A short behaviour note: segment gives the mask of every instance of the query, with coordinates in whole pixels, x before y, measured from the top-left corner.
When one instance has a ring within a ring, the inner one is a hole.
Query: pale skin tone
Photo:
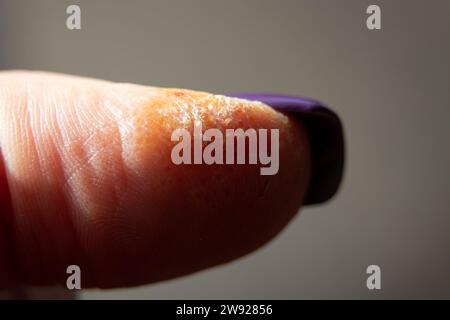
[[[65,284],[67,265],[78,264],[83,272],[83,286],[108,288],[139,285],[174,278],[233,260],[258,248],[273,238],[298,212],[307,188],[310,172],[309,148],[307,135],[300,121],[257,102],[232,100],[203,93],[176,89],[162,89],[46,73],[16,71],[0,73],[0,143],[2,156],[0,166],[0,288],[12,288],[18,285],[36,285]],[[169,158],[173,144],[169,136],[177,127],[191,128],[194,119],[201,119],[204,130],[215,127],[223,130],[230,128],[276,128],[280,130],[280,162],[278,174],[271,176],[260,176],[259,165],[174,165]]]

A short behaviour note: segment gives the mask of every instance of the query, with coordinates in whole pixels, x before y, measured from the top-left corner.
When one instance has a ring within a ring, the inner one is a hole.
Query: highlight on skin
[[[236,259],[260,247],[278,234],[299,210],[307,188],[310,172],[309,146],[305,131],[299,120],[275,110],[262,103],[189,90],[157,88],[39,72],[0,72],[0,145],[4,165],[0,174],[2,189],[0,221],[0,289],[20,284],[35,285],[65,284],[67,265],[78,264],[82,269],[82,288],[97,287],[107,288],[140,285],[181,276]],[[172,131],[182,127],[191,131],[195,120],[201,121],[203,129],[279,129],[279,171],[275,175],[261,176],[259,165],[176,165],[171,161]]]

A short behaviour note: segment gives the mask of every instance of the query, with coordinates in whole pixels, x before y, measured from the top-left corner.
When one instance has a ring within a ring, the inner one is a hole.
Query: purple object
[[[228,96],[260,101],[278,110],[296,114],[302,121],[309,135],[311,148],[312,168],[311,180],[305,197],[304,204],[315,204],[327,201],[335,194],[339,187],[343,175],[344,159],[344,149],[343,130],[341,122],[336,114],[324,106],[319,102],[309,99],[276,94],[256,93],[236,93]]]

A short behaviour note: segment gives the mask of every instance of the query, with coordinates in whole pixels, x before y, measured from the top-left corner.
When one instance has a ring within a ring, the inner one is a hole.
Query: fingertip
[[[260,103],[185,90],[152,88],[130,85],[112,84],[56,75],[34,74],[31,81],[26,73],[16,75],[15,86],[20,86],[22,77],[28,78],[28,99],[32,99],[33,126],[40,129],[33,132],[38,148],[14,142],[31,124],[18,117],[9,120],[14,131],[2,132],[2,138],[11,151],[10,166],[15,169],[13,183],[15,207],[21,212],[10,213],[16,223],[8,223],[9,241],[15,242],[13,262],[17,263],[21,279],[30,283],[44,284],[54,281],[64,284],[68,265],[77,263],[83,270],[83,287],[121,287],[150,283],[188,274],[238,258],[260,247],[274,237],[296,214],[303,201],[310,175],[309,142],[303,125],[299,120]],[[279,157],[276,169],[271,175],[261,175],[261,165],[247,164],[173,164],[171,151],[176,142],[171,140],[172,131],[183,127],[192,134],[194,121],[200,121],[204,130],[215,128],[222,132],[231,129],[279,130]],[[42,86],[50,81],[53,86]],[[45,105],[52,100],[54,105]]]

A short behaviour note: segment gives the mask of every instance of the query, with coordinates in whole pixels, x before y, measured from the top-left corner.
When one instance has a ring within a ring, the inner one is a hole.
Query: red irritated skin
[[[301,206],[310,176],[309,146],[305,131],[300,122],[261,103],[186,90],[157,88],[36,72],[0,72],[0,144],[4,161],[1,173],[0,288],[14,284],[37,285],[65,284],[67,266],[77,264],[82,269],[82,288],[97,287],[107,288],[139,285],[177,277],[230,261],[251,252],[270,240],[291,220]],[[274,175],[260,175],[260,165],[175,165],[171,160],[171,152],[176,142],[171,141],[171,133],[180,127],[192,132],[194,121],[200,121],[204,129],[279,129],[279,171]]]

